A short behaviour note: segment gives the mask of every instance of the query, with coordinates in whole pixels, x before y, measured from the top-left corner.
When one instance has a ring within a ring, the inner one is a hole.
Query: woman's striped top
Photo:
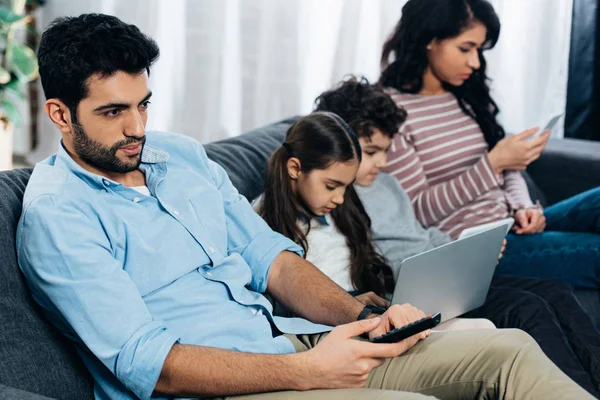
[[[397,105],[405,108],[409,116],[394,139],[385,171],[397,178],[411,199],[417,218],[426,227],[436,226],[456,238],[465,228],[508,217],[512,210],[533,206],[525,181],[521,174],[515,171],[505,171],[501,176],[494,173],[487,155],[487,146],[482,132],[476,121],[462,111],[456,98],[451,93],[435,96],[427,96],[401,93],[393,89],[386,89]]]

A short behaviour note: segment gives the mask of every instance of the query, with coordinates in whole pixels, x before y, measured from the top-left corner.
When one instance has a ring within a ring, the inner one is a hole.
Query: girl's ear
[[[298,178],[302,172],[301,169],[301,164],[299,159],[295,157],[290,157],[292,158],[289,158],[286,165],[287,167],[288,174],[290,178],[290,179],[294,180],[298,179]]]

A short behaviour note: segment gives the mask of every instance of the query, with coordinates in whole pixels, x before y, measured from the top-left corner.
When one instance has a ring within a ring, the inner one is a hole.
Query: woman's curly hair
[[[383,47],[381,62],[383,71],[378,82],[384,87],[390,87],[402,92],[417,93],[422,89],[424,72],[428,65],[427,46],[432,40],[443,40],[457,36],[477,22],[483,24],[487,30],[486,41],[479,50],[480,66],[462,86],[455,86],[444,84],[445,89],[453,93],[458,100],[461,109],[478,123],[491,150],[506,134],[496,119],[499,110],[489,93],[488,79],[486,75],[486,62],[483,56],[483,51],[494,47],[499,37],[500,29],[500,22],[491,4],[485,0],[409,0],[402,9],[402,16],[394,31]]]
[[[397,132],[400,126],[405,120],[407,115],[404,109],[396,105],[389,95],[384,92],[382,88],[370,84],[366,78],[362,77],[349,76],[336,87],[321,94],[315,101],[315,111],[327,111],[335,113],[345,121],[359,137],[372,137],[374,127],[391,138]]]

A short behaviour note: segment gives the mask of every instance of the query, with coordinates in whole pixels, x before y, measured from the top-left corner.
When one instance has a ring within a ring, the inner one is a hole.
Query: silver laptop
[[[463,314],[481,306],[484,302],[487,295],[506,233],[506,227],[499,226],[452,242],[406,259],[401,264],[396,285],[391,304],[400,304],[409,303],[422,310],[427,314],[442,313],[442,322]]]

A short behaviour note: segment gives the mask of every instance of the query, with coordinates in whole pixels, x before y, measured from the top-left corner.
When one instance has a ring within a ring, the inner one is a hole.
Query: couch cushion
[[[534,202],[539,201],[542,206],[545,207],[548,205],[547,199],[542,191],[527,171],[523,171],[522,174],[526,182],[529,192],[531,198]]]
[[[53,400],[50,398],[45,396],[34,394],[33,393],[0,385],[0,400]]]
[[[288,127],[299,117],[295,117],[269,125],[235,137],[208,144],[205,147],[208,157],[222,166],[228,174],[233,184],[238,190],[243,195],[250,201],[262,193],[264,185],[264,178],[267,162],[273,151],[283,143]]]
[[[551,205],[577,194],[600,186],[600,142],[585,140],[551,138],[539,158],[528,166],[527,170],[544,194],[547,200],[547,205]]]
[[[0,334],[0,384],[59,399],[93,399],[92,381],[74,348],[45,319],[30,295],[17,263],[15,244],[15,232],[21,212],[21,204],[25,187],[31,173],[31,169],[0,172],[0,326],[2,330]]]

